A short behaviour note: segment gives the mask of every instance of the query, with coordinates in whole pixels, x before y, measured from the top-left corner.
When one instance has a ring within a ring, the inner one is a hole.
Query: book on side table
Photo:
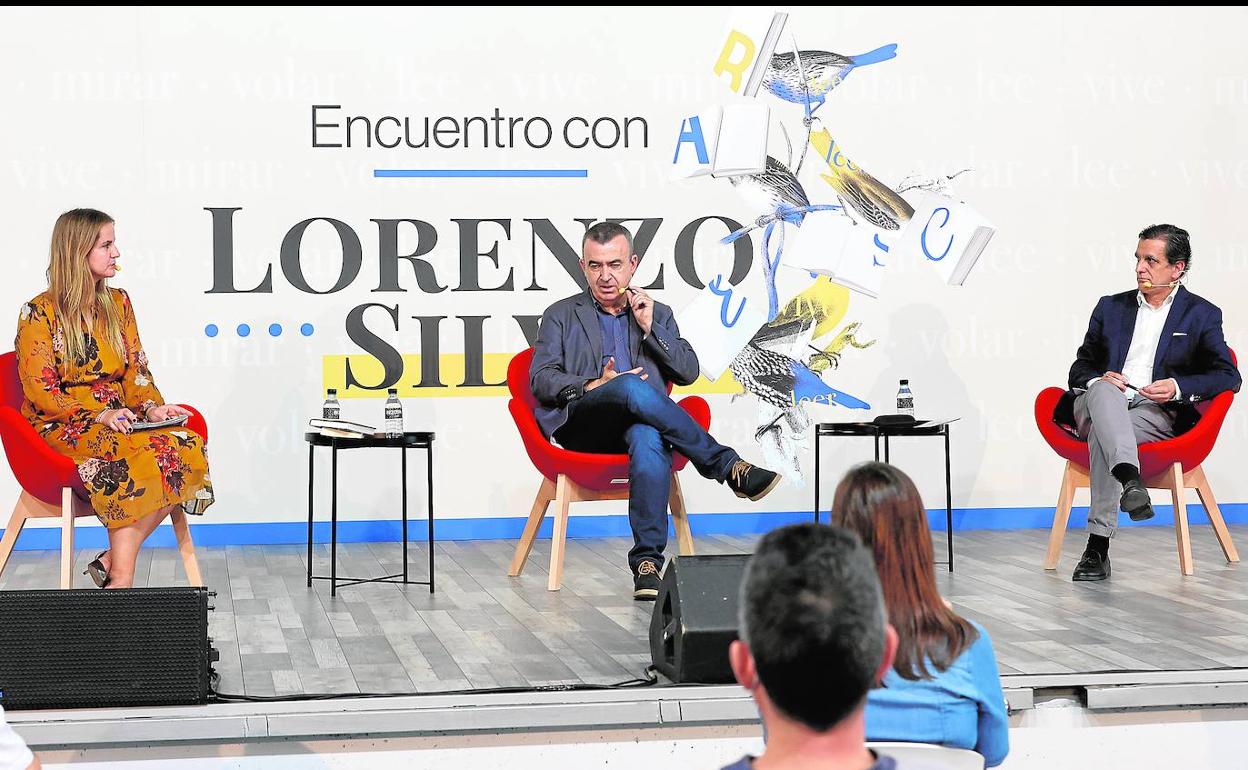
[[[376,434],[376,427],[345,420],[339,420],[316,418],[309,419],[309,425],[324,435],[347,438],[362,438]]]

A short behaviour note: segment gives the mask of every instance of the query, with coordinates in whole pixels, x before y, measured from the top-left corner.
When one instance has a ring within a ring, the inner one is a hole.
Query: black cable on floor
[[[213,679],[213,686],[209,687],[210,699],[217,702],[274,702],[313,701],[358,698],[387,698],[421,696],[512,694],[531,692],[597,691],[653,686],[659,678],[652,665],[644,670],[641,677],[610,684],[569,683],[552,685],[522,686],[427,692],[298,694],[276,696],[261,696],[221,693],[215,690],[216,675]]]

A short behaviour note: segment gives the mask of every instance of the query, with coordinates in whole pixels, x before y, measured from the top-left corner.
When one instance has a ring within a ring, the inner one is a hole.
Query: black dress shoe
[[[1111,569],[1108,555],[1102,556],[1098,551],[1086,549],[1072,576],[1072,581],[1098,581],[1107,579],[1110,575]]]
[[[1120,501],[1120,509],[1128,513],[1132,521],[1143,521],[1153,518],[1154,513],[1147,490],[1138,480],[1132,480],[1123,485],[1123,491]]]
[[[87,568],[82,574],[89,575],[99,588],[106,588],[110,582],[110,579],[101,560],[107,551],[99,553],[95,559],[88,564]]]

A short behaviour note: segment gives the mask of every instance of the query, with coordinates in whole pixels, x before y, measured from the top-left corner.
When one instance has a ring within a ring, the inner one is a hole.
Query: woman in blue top
[[[890,622],[900,638],[893,668],[884,677],[881,687],[870,691],[866,713],[867,740],[921,742],[974,750],[984,756],[988,768],[1001,764],[1008,752],[1008,726],[1006,706],[990,637],[980,625],[959,616],[940,595],[936,585],[932,541],[922,500],[910,478],[892,465],[870,461],[851,469],[836,489],[830,523],[852,530],[873,550]]]

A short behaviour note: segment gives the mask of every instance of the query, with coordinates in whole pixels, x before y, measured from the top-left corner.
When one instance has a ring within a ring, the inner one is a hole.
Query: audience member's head
[[[977,637],[975,628],[951,609],[940,596],[935,580],[932,539],[921,497],[911,479],[896,467],[884,463],[868,462],[852,468],[840,483],[834,497],[831,522],[854,532],[872,550],[891,624],[899,638],[894,668],[898,675],[909,680],[925,679],[948,668]]]
[[[822,733],[843,724],[850,715],[861,715],[867,693],[888,669],[897,639],[887,624],[880,589],[871,558],[856,536],[840,528],[809,524],[784,527],[762,537],[742,582],[739,626],[741,641],[734,642],[729,654],[737,681],[753,692],[768,729],[774,737],[778,720],[799,728]]]

